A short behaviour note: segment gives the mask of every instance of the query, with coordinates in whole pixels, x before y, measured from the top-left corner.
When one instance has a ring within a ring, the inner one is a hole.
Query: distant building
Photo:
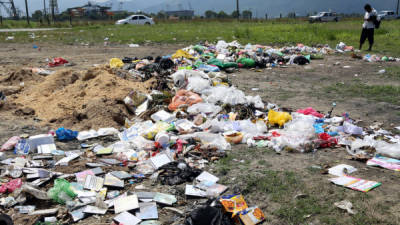
[[[97,15],[104,16],[108,14],[108,10],[112,9],[110,8],[112,7],[107,7],[98,5],[96,4],[92,4],[91,2],[87,2],[89,3],[85,5],[80,7],[68,8],[67,11],[71,14],[75,16],[86,16]]]
[[[167,11],[165,12],[168,17],[176,17],[183,18],[181,17],[186,18],[193,18],[194,16],[194,10],[179,10],[177,11]]]

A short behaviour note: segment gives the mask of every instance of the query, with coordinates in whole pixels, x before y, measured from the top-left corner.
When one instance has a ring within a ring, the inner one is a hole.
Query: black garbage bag
[[[174,62],[169,58],[162,58],[159,63],[161,68],[161,69],[165,70],[170,69],[174,66]]]
[[[269,62],[269,57],[257,57],[255,61],[255,63],[256,67],[261,68],[266,68],[266,66]]]
[[[185,221],[185,225],[234,225],[234,224],[228,214],[224,214],[222,209],[222,205],[218,202],[213,206],[209,203],[205,205],[199,207],[192,211]]]
[[[11,217],[6,214],[0,214],[0,225],[14,225],[13,221],[12,221]]]
[[[167,184],[168,185],[178,185],[187,182],[193,182],[194,179],[198,176],[199,176],[202,171],[202,170],[195,168],[193,168],[186,164],[185,162],[181,161],[177,161],[166,164],[158,169],[158,170],[163,172],[159,173],[158,179],[163,185]]]
[[[304,65],[308,63],[309,63],[309,61],[306,57],[302,56],[297,56],[295,57],[293,62],[296,64],[300,65]]]

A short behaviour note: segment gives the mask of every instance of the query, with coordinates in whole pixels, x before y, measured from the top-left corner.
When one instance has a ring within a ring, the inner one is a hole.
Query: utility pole
[[[396,12],[397,10],[397,15],[399,15],[399,10],[400,0],[398,0],[397,3],[397,9]]]
[[[27,23],[30,24],[29,17],[28,5],[27,0],[25,0],[26,11]]]
[[[46,0],[43,0],[43,4],[44,8],[43,9],[43,14],[45,18],[46,16]]]
[[[240,15],[239,4],[239,0],[236,0],[236,5],[237,15],[237,19],[240,20]]]

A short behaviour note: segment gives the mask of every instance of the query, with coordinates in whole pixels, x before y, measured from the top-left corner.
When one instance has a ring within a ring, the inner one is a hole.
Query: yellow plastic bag
[[[169,128],[170,128],[170,124],[165,122],[159,121],[151,127],[147,130],[146,130],[142,136],[147,139],[150,140],[154,140],[155,136],[160,132],[165,131]]]
[[[187,52],[183,50],[179,49],[181,50],[177,50],[175,54],[172,55],[172,58],[182,58],[193,59],[194,57]]]
[[[121,59],[117,58],[113,58],[111,59],[110,60],[110,68],[119,68],[123,66],[124,66],[124,64]]]
[[[292,120],[292,116],[289,113],[285,112],[277,112],[273,110],[270,110],[268,114],[268,121],[270,125],[274,125],[277,124],[281,127],[287,122],[291,120]]]

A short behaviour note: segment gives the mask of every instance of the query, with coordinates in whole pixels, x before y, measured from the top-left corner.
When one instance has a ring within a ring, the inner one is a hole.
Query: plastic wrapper
[[[6,183],[3,183],[0,187],[0,193],[7,193],[5,192],[11,193],[15,191],[16,189],[21,187],[22,185],[22,180],[19,178],[15,179],[13,179]]]
[[[78,135],[78,133],[77,131],[73,131],[68,129],[66,129],[63,127],[56,129],[56,131],[57,139],[61,141],[67,141],[76,139]]]
[[[187,109],[187,112],[192,115],[195,115],[200,113],[207,116],[212,117],[213,117],[219,113],[222,109],[220,106],[215,105],[211,103],[198,103],[191,106]]]
[[[363,129],[362,128],[352,124],[349,122],[345,121],[343,124],[343,131],[348,134],[357,135],[362,135],[363,131]]]
[[[124,64],[122,60],[118,58],[114,58],[110,59],[110,68],[120,68],[124,66]]]
[[[211,87],[210,81],[208,79],[204,79],[200,77],[189,77],[188,80],[188,84],[186,88],[186,90],[192,91],[198,93],[202,93],[202,91],[210,87]]]
[[[225,104],[235,105],[240,104],[246,104],[247,100],[245,95],[242,91],[235,88],[235,87],[218,86],[210,88],[204,91],[203,90],[202,96],[205,102],[214,103],[221,102]]]
[[[394,158],[400,159],[400,143],[396,143],[392,144],[382,141],[377,141],[375,147],[377,152],[383,155],[385,155]]]
[[[180,107],[181,105],[185,105],[190,106],[192,105],[203,101],[201,97],[197,94],[186,90],[179,90],[173,98],[171,102],[168,107],[169,110],[174,111]]]
[[[17,144],[21,138],[18,136],[14,136],[12,137],[8,140],[1,146],[0,151],[12,150]]]
[[[264,109],[265,106],[260,96],[258,95],[256,96],[246,96],[246,98],[248,102],[249,103],[253,104],[255,108],[262,109]]]
[[[198,132],[196,133],[185,135],[181,135],[180,134],[179,139],[186,140],[190,138],[195,138],[200,140],[203,146],[212,148],[216,148],[219,150],[231,150],[231,146],[225,139],[221,134],[217,134],[205,132]]]
[[[303,109],[301,109],[297,110],[298,113],[301,113],[305,115],[311,115],[319,118],[323,118],[324,116],[324,115],[319,113],[311,107]]]
[[[223,206],[226,212],[232,213],[232,216],[234,216],[238,214],[240,212],[248,208],[247,204],[242,195],[228,195],[226,196],[222,196],[219,200]]]
[[[268,123],[272,125],[278,125],[281,127],[287,122],[291,120],[292,120],[292,116],[289,113],[285,112],[279,112],[272,110],[271,109],[268,113]]]
[[[48,190],[47,195],[48,193],[48,197],[52,199],[56,202],[60,204],[65,204],[66,201],[71,200],[76,197],[77,194],[75,193],[71,187],[70,183],[67,180],[63,179],[56,179],[54,182],[54,186]]]

